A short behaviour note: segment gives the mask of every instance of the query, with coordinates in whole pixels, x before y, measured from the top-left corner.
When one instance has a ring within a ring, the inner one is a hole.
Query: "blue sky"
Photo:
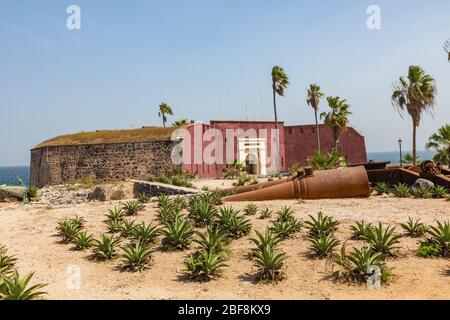
[[[391,84],[413,64],[420,65],[436,79],[439,91],[438,104],[433,117],[425,116],[418,131],[418,147],[422,150],[428,136],[450,119],[450,67],[442,47],[444,41],[450,37],[450,0],[329,1],[197,0],[126,1],[0,0],[0,165],[29,164],[29,149],[43,140],[60,134],[99,129],[129,128],[160,123],[156,107],[163,101],[172,106],[177,114],[172,120],[186,118],[207,121],[213,119],[246,119],[246,105],[249,119],[272,119],[270,72],[274,64],[283,66],[292,81],[285,98],[279,99],[279,116],[289,124],[313,123],[314,115],[304,102],[308,83],[318,82],[327,95],[338,95],[348,100],[352,107],[351,125],[365,135],[368,151],[395,151],[398,138],[405,140],[405,149],[411,149],[411,122],[407,116],[403,121],[390,104]],[[81,7],[81,30],[67,30],[66,25],[66,9],[71,3]],[[381,30],[368,30],[366,8],[373,3],[381,8]],[[322,110],[327,108],[325,101],[321,105]]]

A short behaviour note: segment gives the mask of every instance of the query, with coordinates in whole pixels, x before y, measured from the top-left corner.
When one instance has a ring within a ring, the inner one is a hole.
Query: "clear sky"
[[[176,116],[170,119],[186,118],[204,121],[215,119],[245,119],[247,110],[249,119],[273,119],[270,71],[275,64],[284,67],[291,81],[285,98],[279,99],[279,116],[289,124],[313,123],[313,112],[305,103],[306,89],[309,83],[317,82],[328,95],[338,95],[348,100],[352,107],[351,125],[365,135],[368,151],[396,151],[398,137],[405,141],[405,149],[411,149],[411,121],[407,116],[403,121],[390,103],[392,82],[405,73],[410,64],[420,65],[437,80],[439,94],[434,117],[425,116],[418,131],[418,147],[423,149],[428,136],[450,119],[450,66],[442,47],[445,40],[450,37],[450,1],[446,0],[352,0],[339,1],[192,0],[129,1],[97,0],[0,0],[0,165],[29,164],[29,149],[44,140],[60,134],[100,129],[129,128],[160,123],[156,108],[163,100],[174,108]],[[81,8],[81,30],[67,30],[67,6],[75,4]],[[366,25],[368,6],[374,4],[381,8],[381,30],[369,30]],[[323,100],[321,110],[328,108]]]

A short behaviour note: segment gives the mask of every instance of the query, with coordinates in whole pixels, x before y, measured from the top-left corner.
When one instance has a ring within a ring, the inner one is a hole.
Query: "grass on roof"
[[[170,140],[171,134],[177,128],[171,127],[166,128],[160,127],[145,127],[145,128],[126,130],[101,130],[93,132],[83,132],[59,136],[45,141],[35,147],[34,149],[51,146],[70,145],[92,144],[109,143],[129,142],[152,141]]]

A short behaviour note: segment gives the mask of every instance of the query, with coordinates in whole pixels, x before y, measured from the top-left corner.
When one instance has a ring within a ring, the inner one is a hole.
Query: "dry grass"
[[[171,127],[166,128],[158,127],[145,127],[145,128],[126,130],[104,130],[92,132],[83,132],[59,136],[45,141],[35,147],[35,149],[52,146],[67,145],[95,144],[102,143],[134,142],[146,141],[169,140],[175,128]]]

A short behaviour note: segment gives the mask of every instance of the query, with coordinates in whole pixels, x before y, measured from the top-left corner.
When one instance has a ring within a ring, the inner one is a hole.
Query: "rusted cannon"
[[[368,197],[370,194],[369,182],[366,170],[363,166],[358,167],[348,168],[315,172],[313,176],[307,176],[257,190],[245,192],[240,194],[225,197],[224,201],[232,202],[245,201],[263,201],[272,200],[295,199],[299,198],[306,199],[340,198],[361,197]]]

